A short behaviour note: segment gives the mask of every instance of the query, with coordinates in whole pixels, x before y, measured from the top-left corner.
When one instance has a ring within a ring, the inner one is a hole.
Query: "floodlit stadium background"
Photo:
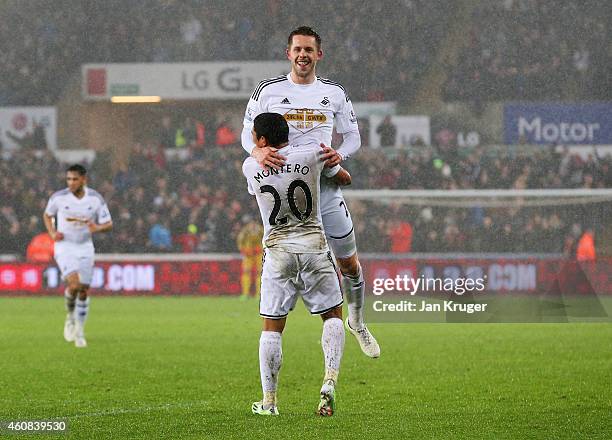
[[[353,175],[353,186],[346,194],[369,287],[373,278],[409,273],[456,277],[486,274],[490,294],[598,296],[604,304],[612,293],[612,43],[610,2],[531,0],[458,1],[392,0],[378,2],[184,1],[11,0],[0,3],[0,290],[0,313],[6,314],[0,328],[17,358],[45,363],[59,356],[71,365],[103,363],[110,351],[101,351],[87,360],[75,360],[59,345],[62,313],[60,276],[53,262],[39,262],[27,247],[44,230],[41,215],[49,195],[64,186],[64,168],[73,161],[88,165],[91,185],[107,198],[114,222],[114,232],[96,237],[97,261],[92,290],[91,344],[107,348],[133,331],[126,348],[147,340],[148,332],[129,323],[147,319],[139,311],[148,309],[155,324],[168,328],[168,341],[159,335],[159,351],[185,333],[191,339],[186,349],[199,351],[199,334],[173,322],[194,306],[207,319],[190,316],[184,321],[208,331],[206,320],[225,326],[208,313],[216,307],[247,323],[233,336],[258,330],[256,303],[225,303],[240,294],[240,260],[235,237],[247,221],[260,215],[240,171],[245,154],[239,144],[243,113],[250,93],[260,80],[289,71],[284,54],[287,34],[298,25],[311,25],[322,35],[324,56],[316,72],[345,85],[359,118],[362,141],[361,152],[344,164]],[[563,388],[563,369],[538,381],[533,376],[543,363],[554,363],[568,354],[554,343],[564,337],[577,359],[564,366],[592,377],[606,362],[602,344],[610,328],[525,328],[525,332],[544,331],[542,339],[522,339],[520,326],[488,328],[500,337],[485,337],[477,329],[433,330],[439,337],[498,345],[494,354],[508,368],[521,343],[542,347],[543,360],[524,352],[526,368],[517,377],[533,385],[533,404],[557,406],[552,388],[605,414],[611,404],[597,399],[601,383],[587,378],[583,394]],[[58,404],[56,394],[25,387],[35,402],[14,405],[18,390],[3,403],[0,419],[15,415],[43,418],[79,414],[72,404]],[[90,412],[109,420],[134,419],[134,431],[118,429],[117,435],[144,435],[142,413],[124,400],[114,406],[98,394],[84,391]],[[385,325],[373,326],[390,361],[415,369],[398,340],[414,331],[427,341],[430,328]],[[571,404],[557,410],[581,419],[585,432],[558,418],[556,436],[598,435],[607,426]],[[369,382],[395,370],[381,358],[381,368],[357,366],[359,353],[347,349],[347,376],[358,382],[367,371]],[[163,408],[173,390],[168,384],[158,402],[144,384],[132,398],[138,408]],[[194,416],[207,411],[197,395],[171,404],[168,414]],[[548,413],[543,409],[538,422],[512,425],[508,432],[520,437],[538,432],[544,437]],[[502,400],[493,405],[493,415],[510,409],[518,420],[529,420],[529,410]],[[578,245],[586,233],[595,237],[596,260],[579,258]],[[415,391],[402,381],[402,398],[426,399],[430,381]],[[441,350],[453,360],[462,353],[436,342],[426,356],[433,363]],[[5,380],[19,381],[36,375],[9,363]],[[116,307],[131,315],[110,331],[103,321],[111,322]],[[146,302],[162,294],[200,303],[186,307],[175,298],[163,298],[172,306]],[[96,432],[96,423],[88,416],[74,421],[76,427]],[[487,373],[486,361],[470,351],[475,372]],[[367,404],[376,405],[393,394],[386,385]],[[150,352],[137,352],[131,366],[142,369]],[[506,432],[490,420],[484,427],[491,436]],[[443,409],[455,397],[449,388],[439,398]],[[99,297],[134,296],[144,305]],[[505,389],[504,376],[494,374],[494,390]],[[160,358],[154,365],[163,377],[169,366]],[[472,437],[478,434],[466,424],[456,432]],[[309,327],[301,309],[295,318],[301,328]],[[341,429],[357,433],[366,428],[348,423]],[[402,408],[391,425],[401,432]],[[256,386],[253,366],[243,380]],[[304,346],[302,356],[314,356],[315,346]],[[425,411],[435,427],[446,422]],[[198,366],[189,365],[185,374],[197,377]],[[234,348],[248,352],[257,345],[245,343]],[[168,307],[168,317],[149,308]],[[111,395],[127,384],[109,385]],[[234,406],[226,404],[222,408],[228,418]],[[589,362],[578,361],[581,346]],[[441,367],[438,374],[448,378],[452,372]],[[50,365],[55,373],[71,366]],[[39,352],[37,342],[51,348]],[[424,349],[413,341],[410,350]]]
[[[344,165],[355,175],[353,190],[445,190],[446,200],[395,192],[347,197],[355,222],[360,254],[399,258],[433,254],[452,259],[493,255],[483,261],[485,273],[498,257],[575,258],[579,241],[588,227],[594,230],[597,256],[610,255],[610,191],[612,184],[612,141],[609,32],[606,3],[512,1],[444,3],[417,0],[381,2],[355,7],[349,2],[311,5],[307,21],[322,33],[324,54],[317,73],[343,83],[353,100],[362,133],[362,151]],[[281,2],[250,2],[210,3],[169,1],[123,2],[58,1],[52,8],[43,1],[5,2],[2,7],[0,108],[1,178],[0,255],[15,268],[1,276],[0,291],[56,291],[57,277],[53,270],[35,273],[24,266],[28,244],[44,229],[40,217],[46,198],[63,184],[65,164],[81,160],[90,167],[90,184],[107,198],[115,223],[115,232],[95,238],[99,254],[198,253],[197,259],[222,260],[220,272],[230,284],[215,293],[235,293],[235,262],[226,262],[229,254],[237,254],[236,237],[245,220],[258,215],[254,199],[247,194],[239,167],[245,155],[239,145],[242,115],[250,92],[261,79],[288,71],[284,50],[287,32],[304,22],[304,16]],[[204,280],[195,288],[173,283],[161,287],[159,277],[164,268],[155,265],[155,289],[150,289],[151,280],[121,282],[101,267],[97,285],[111,290],[165,293],[206,293],[221,285]],[[546,189],[544,197],[533,199],[507,198],[505,190]],[[461,190],[501,190],[478,202]],[[562,196],[565,189],[596,189],[604,192],[596,195]],[[522,290],[519,282],[508,282],[503,290]],[[112,259],[121,267],[124,259]]]

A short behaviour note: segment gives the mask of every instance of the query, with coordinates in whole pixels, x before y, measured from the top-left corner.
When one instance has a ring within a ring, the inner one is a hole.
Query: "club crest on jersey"
[[[284,117],[289,125],[302,133],[305,133],[327,122],[327,117],[321,111],[310,109],[292,109],[284,114]]]
[[[285,97],[281,102],[281,104],[291,104],[289,100],[287,100],[289,99]]]
[[[330,103],[330,101],[328,97],[324,97],[322,101],[321,102],[322,105],[324,106],[328,106]]]

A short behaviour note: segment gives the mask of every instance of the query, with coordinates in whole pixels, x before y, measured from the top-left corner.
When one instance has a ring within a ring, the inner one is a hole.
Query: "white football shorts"
[[[352,220],[343,198],[333,200],[335,203],[327,206],[325,212],[322,212],[322,221],[325,233],[328,243],[336,258],[347,258],[353,255],[357,252],[356,242]]]
[[[263,256],[264,257],[261,281],[260,314],[264,318],[278,319],[286,317],[295,306],[298,296],[302,296],[303,301],[308,311],[313,315],[325,313],[341,305],[343,300],[338,277],[331,256],[330,252],[296,254],[273,248],[265,248]]]
[[[60,254],[55,256],[56,263],[57,263],[62,275],[62,279],[66,279],[67,276],[74,272],[78,272],[80,284],[90,285],[92,280],[94,264],[94,259],[89,256],[80,256],[72,254]]]

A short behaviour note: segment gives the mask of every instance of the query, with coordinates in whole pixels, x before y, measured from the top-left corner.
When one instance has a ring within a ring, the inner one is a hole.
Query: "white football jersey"
[[[289,126],[289,143],[293,145],[319,144],[331,145],[332,135],[334,124],[337,132],[342,134],[354,131],[358,133],[357,119],[350,99],[344,88],[339,84],[330,80],[318,77],[313,83],[305,85],[293,83],[290,73],[286,75],[262,81],[255,89],[248,103],[243,122],[244,128],[249,138],[255,117],[261,113],[268,112],[278,113],[284,116]],[[322,178],[321,185],[321,203],[324,213],[329,209],[337,208],[338,200],[343,200],[340,188],[332,182]],[[250,154],[253,143],[242,146]]]
[[[326,177],[333,177],[340,169],[340,165],[330,169],[324,167],[324,163],[320,159],[320,145],[311,145],[295,146],[289,145],[278,151],[287,158],[286,164],[279,170],[263,169],[252,156],[244,161],[242,169],[247,181],[249,193],[256,196],[264,227],[263,246],[276,248],[295,253],[319,253],[328,249],[321,219],[320,206],[320,180],[322,172]]]
[[[291,145],[320,144],[331,145],[332,133],[334,122],[338,133],[345,133],[351,131],[358,131],[357,121],[352,104],[344,88],[338,83],[319,77],[312,83],[307,85],[297,84],[292,81],[290,74],[263,81],[257,86],[248,103],[244,120],[244,126],[250,131],[253,126],[253,120],[258,114],[266,112],[278,113],[284,116],[289,126],[289,141]]]
[[[56,229],[64,234],[64,239],[55,243],[55,254],[60,254],[65,252],[76,253],[83,256],[93,256],[94,248],[92,236],[87,224],[88,220],[100,224],[111,222],[111,216],[106,203],[101,195],[91,188],[85,187],[85,195],[79,199],[68,189],[61,190],[53,194],[48,202],[45,212],[48,216],[56,216]]]

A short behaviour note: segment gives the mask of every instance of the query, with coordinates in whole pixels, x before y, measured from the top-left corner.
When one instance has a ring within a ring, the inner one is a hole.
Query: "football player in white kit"
[[[263,400],[252,404],[252,412],[261,415],[278,415],[276,400],[278,376],[282,360],[282,347],[281,340],[287,317],[301,294],[305,307],[314,315],[320,315],[323,320],[322,345],[325,363],[325,374],[317,413],[326,417],[334,413],[335,391],[344,345],[344,329],[342,319],[342,295],[339,282],[323,230],[320,208],[320,179],[323,174],[338,184],[350,184],[350,175],[338,165],[326,169],[321,158],[322,150],[318,143],[298,146],[288,145],[289,128],[283,116],[277,113],[261,113],[255,118],[252,138],[257,148],[274,147],[287,157],[287,163],[277,170],[267,167],[263,169],[252,156],[244,161],[242,170],[247,180],[249,193],[256,196],[264,227],[263,245],[264,249],[261,283],[260,312],[264,322],[259,347],[260,370],[263,393]]]
[[[84,331],[84,327],[89,311],[89,301],[88,292],[93,273],[94,257],[93,233],[104,232],[112,229],[112,219],[106,203],[100,194],[87,186],[86,169],[80,164],[69,166],[66,172],[67,188],[54,193],[49,200],[44,213],[43,219],[48,232],[54,241],[54,257],[67,286],[64,293],[67,313],[64,329],[64,338],[69,342],[74,342],[76,347],[87,347]]]
[[[287,75],[262,81],[254,90],[246,109],[241,140],[243,148],[263,167],[277,168],[283,166],[285,158],[274,148],[255,148],[251,135],[254,117],[263,112],[274,112],[284,116],[290,127],[289,140],[292,145],[320,144],[326,153],[322,157],[328,167],[337,165],[357,151],[361,144],[356,117],[350,100],[344,88],[338,83],[315,76],[316,63],[322,58],[320,35],[310,28],[303,26],[290,33],[288,40],[287,56],[291,63],[291,72]],[[357,339],[363,352],[370,357],[377,358],[380,354],[380,347],[366,326],[363,315],[365,284],[361,267],[358,259],[354,231],[351,217],[339,186],[324,176],[321,180],[321,212],[325,233],[342,274],[342,287],[347,296],[349,315],[346,322],[347,328]],[[343,134],[343,142],[335,152],[330,146],[334,121],[338,133]]]

